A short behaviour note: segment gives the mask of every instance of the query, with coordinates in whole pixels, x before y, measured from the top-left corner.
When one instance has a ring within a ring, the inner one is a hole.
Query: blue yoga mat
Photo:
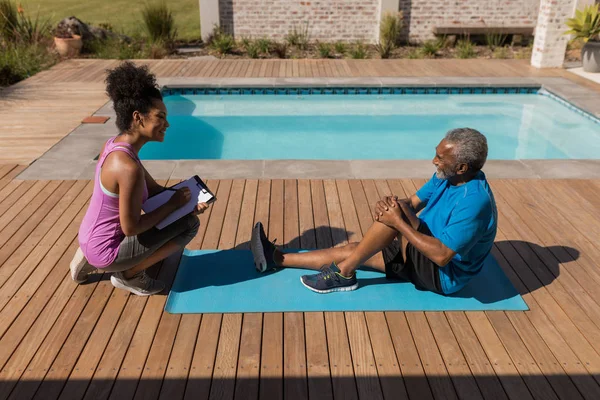
[[[301,284],[300,276],[315,272],[301,269],[282,269],[261,274],[255,271],[252,255],[249,250],[198,250],[190,251],[186,249],[184,253],[164,310],[170,313],[212,313],[332,311],[466,311],[489,310],[528,310],[527,305],[512,285],[492,256],[488,257],[481,273],[459,292],[449,296],[444,296],[416,289],[412,283],[388,280],[380,272],[358,270],[359,287],[356,291],[320,294],[310,291]]]

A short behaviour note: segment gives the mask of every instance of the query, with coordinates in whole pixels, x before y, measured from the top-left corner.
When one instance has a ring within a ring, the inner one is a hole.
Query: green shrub
[[[241,40],[240,41],[240,45],[241,45],[243,49],[247,51],[248,47],[253,43],[252,39],[248,37],[242,36]]]
[[[274,42],[272,45],[272,49],[275,54],[276,54],[278,58],[283,59],[287,58],[288,49],[288,45],[289,46],[287,42]]]
[[[486,37],[486,43],[492,52],[493,51],[497,48],[502,47],[506,41],[508,35],[496,32],[493,32],[491,33],[486,34],[485,39]]]
[[[13,4],[10,0],[2,0],[0,3],[0,38],[8,42],[14,42],[16,33],[16,28],[18,23],[17,10]]]
[[[267,55],[270,53],[271,46],[272,44],[271,40],[270,40],[266,38],[260,38],[256,40],[256,43],[258,47],[260,52]]]
[[[368,58],[367,46],[360,42],[356,42],[352,49],[350,51],[350,57],[353,59],[364,59]]]
[[[408,52],[407,57],[409,59],[419,59],[423,58],[423,54],[421,50],[417,48],[413,48]]]
[[[404,15],[400,12],[395,14],[388,12],[381,18],[380,29],[380,34],[379,41],[376,47],[381,57],[385,59],[390,57],[391,53],[397,46],[398,41],[403,22],[402,19]]]
[[[462,59],[466,59],[475,57],[476,53],[475,51],[475,47],[472,42],[468,39],[463,39],[458,42],[456,47],[457,51],[457,57]]]
[[[438,51],[442,49],[443,47],[444,41],[440,40],[441,39],[437,39],[435,40],[429,40],[423,43],[420,50],[423,56],[430,57],[435,57]]]
[[[168,43],[174,41],[177,35],[177,31],[172,13],[164,1],[152,4],[146,4],[142,11],[142,15],[145,27],[151,41]]]
[[[339,41],[334,44],[334,49],[336,53],[340,55],[344,55],[347,51],[347,47],[345,43],[343,42],[339,42]]]
[[[244,46],[247,53],[250,58],[255,59],[259,58],[260,54],[260,50],[256,42],[255,41],[251,41]]]
[[[330,44],[328,43],[324,43],[320,42],[318,43],[317,44],[317,49],[319,54],[321,58],[331,58],[332,54],[332,49]]]
[[[57,55],[48,51],[48,43],[36,43],[32,44],[22,43],[9,44],[4,47],[0,46],[0,86],[5,86],[10,85],[27,78],[41,71],[50,67],[57,62]]]
[[[571,29],[564,34],[571,34],[575,35],[575,38],[581,38],[586,41],[591,40],[598,40],[600,33],[600,17],[599,4],[585,6],[583,10],[576,10],[575,17],[570,18],[566,21],[566,25]]]
[[[235,46],[235,41],[232,35],[226,34],[220,34],[213,38],[211,42],[211,47],[221,55],[224,55],[230,53],[234,50]]]
[[[494,49],[493,54],[493,58],[498,59],[505,59],[509,58],[510,53],[509,52],[509,48],[507,47],[498,47]]]
[[[310,39],[309,28],[309,23],[307,20],[303,27],[298,28],[298,27],[294,25],[291,31],[286,35],[285,39],[288,44],[292,46],[296,46],[299,50],[307,50]]]

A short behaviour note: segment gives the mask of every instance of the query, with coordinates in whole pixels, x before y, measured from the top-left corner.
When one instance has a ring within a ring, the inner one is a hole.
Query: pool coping
[[[207,179],[366,179],[429,178],[434,170],[429,160],[164,160],[158,161],[144,160],[145,168],[157,179],[183,179],[195,174]],[[523,77],[503,78],[481,77],[474,78],[460,77],[429,77],[294,78],[177,78],[157,78],[160,88],[213,88],[302,87],[307,88],[324,87],[540,87],[592,116],[600,118],[600,94],[567,79],[558,77]],[[17,179],[93,179],[97,155],[106,139],[117,134],[112,101],[105,104],[92,115],[111,117],[106,124],[81,124],[20,174]],[[600,177],[600,160],[489,160],[484,169],[489,178],[595,179]]]

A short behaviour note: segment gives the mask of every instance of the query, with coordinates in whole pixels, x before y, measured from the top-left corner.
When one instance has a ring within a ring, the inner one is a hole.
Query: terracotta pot
[[[77,56],[80,52],[83,45],[82,37],[74,34],[72,38],[60,38],[56,37],[54,38],[55,46],[59,54],[64,57],[72,57]]]
[[[596,73],[600,72],[600,41],[593,41],[589,40],[591,41],[586,42],[582,49],[582,54],[583,69],[585,72],[589,72]]]

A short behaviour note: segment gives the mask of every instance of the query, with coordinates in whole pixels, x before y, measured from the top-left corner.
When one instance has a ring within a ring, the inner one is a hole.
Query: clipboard
[[[184,187],[188,187],[191,193],[191,197],[189,202],[172,213],[156,225],[156,229],[162,229],[193,211],[198,203],[203,202],[209,204],[215,201],[216,197],[199,177],[196,175],[187,180],[179,183],[147,199],[142,205],[142,209],[146,214],[153,211],[167,202],[174,194],[176,190]]]

